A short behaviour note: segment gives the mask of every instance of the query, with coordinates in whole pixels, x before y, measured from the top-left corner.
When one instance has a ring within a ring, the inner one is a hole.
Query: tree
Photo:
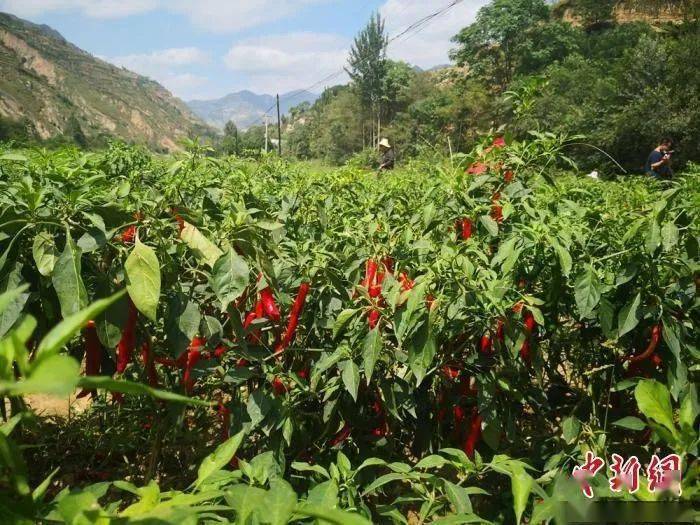
[[[388,44],[388,38],[385,32],[385,24],[378,12],[371,17],[366,27],[355,37],[348,61],[349,66],[346,70],[352,80],[360,98],[363,109],[376,117],[377,123],[377,139],[381,131],[381,116],[380,107],[387,67],[386,52]]]
[[[224,137],[222,141],[222,148],[225,153],[229,155],[234,154],[239,155],[239,140],[238,131],[237,127],[233,121],[226,122],[224,129]]]
[[[461,31],[453,40],[460,46],[451,56],[461,66],[469,66],[478,74],[485,77],[503,89],[509,84],[513,77],[516,67],[516,51],[527,30],[539,23],[549,20],[549,8],[544,0],[494,0],[492,3],[480,9],[475,22]]]

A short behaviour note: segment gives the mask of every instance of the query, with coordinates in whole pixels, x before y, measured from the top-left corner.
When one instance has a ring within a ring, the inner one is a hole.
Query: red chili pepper
[[[640,354],[630,357],[629,360],[630,363],[635,363],[649,359],[657,348],[659,342],[661,337],[662,327],[660,324],[655,324],[652,329],[650,341],[646,349]]]
[[[464,444],[464,451],[470,459],[474,459],[474,453],[476,446],[481,439],[482,431],[481,425],[483,420],[479,413],[477,408],[473,407],[467,435]]]
[[[262,310],[262,306],[259,301],[257,306],[256,304],[256,311],[252,311],[247,314],[243,325],[244,329],[248,329],[252,324],[255,320],[259,318],[257,310]],[[254,344],[260,344],[260,330],[256,330],[248,336],[248,341]]]
[[[507,183],[511,183],[514,179],[514,172],[511,170],[507,170],[504,174],[504,181]]]
[[[492,145],[496,148],[501,148],[506,147],[506,142],[504,138],[505,137],[496,137],[493,142]]]
[[[136,346],[136,328],[138,317],[138,311],[129,297],[128,304],[128,313],[126,325],[123,329],[121,338],[117,346],[117,363],[116,370],[118,374],[122,374],[125,370],[131,358],[132,353]]]
[[[488,168],[489,167],[485,164],[480,162],[476,162],[469,166],[469,167],[467,171],[468,174],[473,175],[480,175],[487,172]]]
[[[532,313],[528,311],[524,315],[524,324],[525,330],[528,335],[532,333],[537,327],[537,323]]]
[[[520,314],[524,306],[524,302],[522,301],[518,301],[520,302],[515,303],[512,309],[513,312],[517,314]]]
[[[192,371],[202,357],[202,349],[206,344],[206,338],[194,337],[191,341],[186,354],[186,363],[184,369],[182,380],[183,385],[187,394],[191,395],[194,385],[194,379],[192,376]]]
[[[415,286],[415,282],[411,279],[409,277],[407,273],[402,271],[399,275],[399,281],[402,287],[402,291],[407,291],[411,290]]]
[[[228,350],[228,349],[225,345],[221,344],[220,344],[215,348],[214,353],[214,357],[218,359],[220,359],[225,355]]]
[[[274,392],[276,396],[280,396],[285,394],[288,390],[287,386],[279,377],[274,377],[271,384]]]
[[[141,355],[145,368],[149,386],[156,388],[158,387],[158,380],[157,373],[155,367],[155,362],[153,358],[151,349],[149,341],[145,341],[142,346]]]
[[[297,374],[299,378],[308,381],[310,373],[309,368],[305,368],[298,371]]]
[[[458,422],[463,420],[465,416],[463,408],[457,405],[453,407],[453,413],[455,421],[459,421]]]
[[[480,344],[480,351],[482,355],[491,355],[492,351],[492,343],[490,334],[485,334],[481,337]]]
[[[261,300],[260,300],[256,303],[255,308],[255,314],[257,319],[261,319],[264,318],[264,306]]]
[[[132,244],[136,236],[137,230],[136,225],[131,225],[124,229],[124,230],[119,237],[119,241],[120,239],[123,244]]]
[[[384,267],[388,273],[393,274],[395,261],[392,257],[387,256],[382,259],[382,263]]]
[[[246,367],[250,365],[249,361],[243,358],[240,358],[236,363],[236,367],[239,368],[241,368]]]
[[[381,316],[380,311],[376,309],[374,309],[369,313],[368,322],[370,329],[374,329],[378,324]]]
[[[336,446],[344,442],[351,434],[352,428],[346,421],[341,429],[329,442],[329,446],[332,447]]]
[[[522,344],[519,353],[521,358],[529,365],[530,365],[532,361],[531,348],[531,344],[529,339],[526,339]]]
[[[95,322],[90,319],[84,331],[85,341],[85,376],[94,376],[99,374],[101,366],[102,347],[97,334]],[[87,390],[83,389],[76,398],[83,398],[90,394],[96,394],[96,390]]]
[[[366,270],[365,277],[361,284],[365,288],[369,290],[376,282],[376,277],[378,269],[378,265],[375,261],[370,259],[366,264]]]
[[[503,319],[499,319],[497,322],[496,335],[497,340],[501,343],[503,343],[505,339],[505,323]]]
[[[460,373],[460,369],[447,365],[442,366],[442,370],[444,374],[448,379],[452,379],[453,380],[459,377]]]
[[[223,402],[219,402],[217,413],[221,422],[221,440],[223,441],[227,440],[230,436],[230,423],[231,411],[226,406]]]
[[[281,341],[276,348],[274,352],[278,354],[287,349],[294,339],[300,318],[304,308],[307,296],[310,290],[310,284],[303,282],[298,291],[297,296],[291,310],[287,327]]]
[[[460,238],[463,240],[469,240],[472,236],[473,222],[468,218],[463,218],[457,222],[457,229],[460,234]]]
[[[429,293],[426,297],[426,305],[428,309],[432,311],[435,306],[435,299],[433,295]]]
[[[260,292],[261,301],[263,308],[264,313],[267,318],[271,320],[276,322],[280,320],[280,312],[276,304],[272,290],[269,286]]]
[[[498,223],[502,223],[504,219],[503,216],[503,209],[501,205],[495,204],[493,204],[491,209],[491,213],[490,214],[492,219],[496,221]]]

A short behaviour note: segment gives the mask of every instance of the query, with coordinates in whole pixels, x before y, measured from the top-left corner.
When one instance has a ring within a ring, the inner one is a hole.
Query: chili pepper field
[[[207,148],[192,142],[184,153],[162,158],[118,143],[98,154],[72,150],[0,150],[0,523],[348,523],[553,523],[561,519],[561,502],[586,500],[571,475],[590,451],[608,463],[590,482],[595,499],[696,502],[699,496],[698,435],[700,167],[691,165],[669,184],[631,175],[608,181],[590,179],[567,163],[565,138],[541,133],[525,143],[489,136],[472,153],[415,160],[395,171],[379,174],[356,167],[325,168],[267,157],[257,161],[211,157]],[[677,453],[682,465],[681,494],[649,490],[647,463]],[[608,480],[612,454],[640,459],[639,490],[614,492]],[[72,407],[62,416],[43,415],[31,401],[38,395],[52,395]]]

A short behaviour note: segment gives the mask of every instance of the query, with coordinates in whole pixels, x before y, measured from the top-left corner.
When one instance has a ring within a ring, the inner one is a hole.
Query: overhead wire
[[[437,11],[429,14],[411,24],[398,33],[387,40],[387,47],[405,36],[402,40],[405,41],[424,30],[427,26],[438,18],[445,15],[452,9],[465,0],[452,0],[449,4]],[[345,69],[343,68],[334,72],[306,87],[289,93],[280,98],[280,102],[293,100],[306,93],[339,77],[345,73]],[[276,102],[264,112],[262,116],[251,123],[250,127],[263,122],[268,115],[276,106]]]

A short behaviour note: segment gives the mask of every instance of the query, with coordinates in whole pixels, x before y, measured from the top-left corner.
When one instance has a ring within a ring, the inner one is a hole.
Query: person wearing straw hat
[[[381,155],[381,159],[379,169],[378,171],[393,170],[395,163],[395,154],[394,150],[389,142],[387,138],[383,138],[379,143],[379,148]]]

